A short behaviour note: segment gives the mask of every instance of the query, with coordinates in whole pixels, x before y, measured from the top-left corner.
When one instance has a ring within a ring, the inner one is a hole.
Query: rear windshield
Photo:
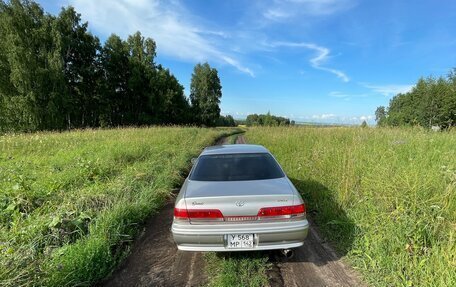
[[[211,155],[206,155],[199,157],[198,161],[190,177],[191,180],[200,181],[232,181],[255,180],[261,180],[285,177],[277,163],[271,155],[267,153],[247,153],[245,154],[233,154]]]

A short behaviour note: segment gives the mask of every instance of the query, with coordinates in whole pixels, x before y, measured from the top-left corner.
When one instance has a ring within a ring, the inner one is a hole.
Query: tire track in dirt
[[[236,144],[244,144],[246,143],[245,139],[243,135],[238,135],[237,139],[236,140]]]
[[[314,287],[325,286],[366,286],[361,280],[359,274],[354,270],[339,257],[327,241],[323,240],[319,232],[317,227],[312,220],[309,220],[310,224],[309,234],[303,246],[299,248],[294,249],[294,257],[286,261],[279,257],[275,257],[272,261],[273,265],[280,270],[280,276],[282,280],[279,284],[270,280],[270,286],[290,286],[303,287],[310,286]],[[275,278],[272,276],[267,276],[270,278]]]
[[[174,199],[172,199],[163,207],[161,211],[150,219],[146,224],[144,231],[141,236],[137,239],[133,245],[131,253],[113,274],[110,278],[97,286],[139,286],[143,287],[148,286],[200,286],[206,283],[207,277],[204,271],[204,259],[201,253],[195,252],[185,252],[177,250],[170,229],[173,217]]]

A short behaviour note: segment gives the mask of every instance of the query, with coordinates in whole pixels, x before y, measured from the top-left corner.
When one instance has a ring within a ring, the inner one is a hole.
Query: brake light
[[[187,219],[194,220],[223,220],[223,215],[220,210],[216,209],[183,209],[175,208],[174,211],[174,218],[180,220],[189,220]]]
[[[188,219],[188,214],[186,209],[184,209],[174,208],[174,217],[175,219],[184,220]]]
[[[258,216],[261,220],[261,218],[276,217],[281,217],[288,218],[300,216],[305,216],[306,209],[304,204],[299,204],[301,205],[286,206],[272,207],[261,208],[259,212],[258,211]]]

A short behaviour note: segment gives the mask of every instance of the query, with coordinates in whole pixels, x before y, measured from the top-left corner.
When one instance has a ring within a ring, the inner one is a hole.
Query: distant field
[[[456,286],[456,132],[433,133],[419,129],[382,129],[338,127],[331,128],[305,127],[250,128],[246,134],[247,142],[265,145],[276,156],[307,202],[309,215],[314,218],[324,233],[336,246],[342,255],[346,254],[355,267],[363,273],[367,282],[375,286]]]
[[[145,218],[159,208],[170,194],[172,188],[178,186],[189,167],[191,157],[197,155],[203,146],[210,145],[218,137],[233,133],[234,129],[169,128],[154,128],[75,131],[62,133],[42,133],[0,136],[0,286],[63,286],[88,285],[106,276],[126,254],[133,236],[138,232],[139,225]]]

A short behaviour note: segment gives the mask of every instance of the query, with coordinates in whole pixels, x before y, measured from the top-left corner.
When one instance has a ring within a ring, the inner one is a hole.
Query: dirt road
[[[201,253],[178,251],[171,235],[170,228],[172,223],[174,202],[170,201],[161,211],[146,223],[145,230],[138,240],[135,242],[131,253],[127,258],[108,280],[99,286],[117,286],[121,287],[132,286],[200,286],[206,282],[206,277],[204,273],[204,261]]]
[[[173,203],[171,199],[160,213],[149,220],[146,225],[143,233],[133,246],[132,252],[110,278],[99,286],[201,286],[207,283],[203,255],[197,252],[186,252],[178,251],[172,239],[170,230],[173,214]],[[357,273],[344,263],[327,243],[320,236],[316,226],[312,224],[309,236],[304,246],[295,250],[295,255],[292,259],[286,260],[277,252],[268,253],[273,267],[268,271],[269,285],[274,286],[363,286]],[[237,144],[246,143],[245,138],[241,135],[236,139]],[[224,142],[219,140],[219,144]]]
[[[332,248],[321,237],[315,225],[311,222],[311,227],[308,238],[306,240],[305,245],[294,250],[294,258],[285,260],[277,255],[271,259],[273,266],[268,275],[271,286],[294,286],[298,287],[313,286],[365,286],[361,281],[359,275],[339,258]]]

